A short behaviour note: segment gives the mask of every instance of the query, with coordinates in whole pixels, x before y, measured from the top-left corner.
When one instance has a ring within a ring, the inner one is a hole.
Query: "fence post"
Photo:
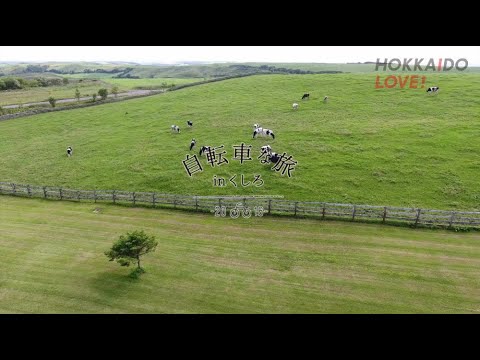
[[[272,199],[269,199],[268,206],[268,213],[270,216],[271,212],[271,205]]]
[[[451,214],[449,221],[449,227],[452,227],[453,222],[456,212],[454,211],[452,211]]]
[[[382,222],[385,223],[386,219],[387,212],[387,208],[385,205],[384,209]]]
[[[152,206],[155,207],[156,203],[156,195],[154,191],[152,194]]]
[[[27,185],[27,191],[30,198],[32,195],[30,185]]]
[[[132,193],[133,204],[135,207],[136,201],[136,197],[135,192]]]
[[[77,198],[79,202],[80,200],[80,191],[77,191]]]
[[[352,220],[353,222],[355,219],[356,209],[356,205],[353,205]]]
[[[93,191],[94,197],[94,201],[96,204],[97,200],[97,197],[96,190]]]
[[[12,194],[14,194],[15,196],[16,192],[16,184],[12,183],[11,186],[12,184]]]
[[[115,190],[113,190],[112,194],[112,198],[114,205],[116,203]]]
[[[418,227],[417,226],[419,219],[421,211],[421,209],[417,209],[417,215],[415,220],[414,227]]]
[[[295,202],[294,205],[294,216],[296,216],[297,212],[297,206],[298,202]]]
[[[323,203],[322,212],[322,219],[325,219],[326,207],[325,203]]]
[[[44,198],[47,198],[47,193],[45,185],[43,188],[44,196]]]
[[[59,188],[60,201],[61,200],[63,200],[63,197],[62,188]]]
[[[195,196],[195,210],[198,211],[198,198],[199,197]]]

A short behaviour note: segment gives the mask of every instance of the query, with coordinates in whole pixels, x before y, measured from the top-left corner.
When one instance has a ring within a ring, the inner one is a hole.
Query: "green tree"
[[[115,98],[117,98],[119,88],[118,90],[118,86],[113,86],[111,90],[111,93],[114,94]]]
[[[157,244],[158,244],[154,236],[149,236],[142,230],[136,230],[132,232],[128,232],[124,235],[121,235],[117,241],[113,245],[110,250],[105,252],[110,261],[117,261],[122,266],[130,266],[131,262],[137,262],[137,268],[133,273],[139,273],[144,272],[140,264],[140,257],[150,252],[155,251]]]
[[[97,95],[95,92],[92,96],[93,100],[94,103],[96,100]]]
[[[48,98],[48,101],[52,107],[55,107],[56,103],[56,99],[55,98],[51,96],[51,97]]]
[[[81,96],[80,92],[78,88],[76,88],[75,95],[75,96],[77,99],[77,101],[80,101],[80,96]]]
[[[69,83],[69,79],[65,77],[64,76],[63,80],[62,80],[64,85],[70,84]]]
[[[101,99],[104,100],[107,98],[108,94],[108,90],[104,88],[101,88],[100,90],[99,88],[98,95],[101,96]]]
[[[7,90],[10,89],[21,89],[22,87],[21,83],[16,79],[14,78],[4,78],[3,81]]]

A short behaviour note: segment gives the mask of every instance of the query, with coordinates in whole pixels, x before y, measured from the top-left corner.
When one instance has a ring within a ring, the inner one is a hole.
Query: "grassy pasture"
[[[391,227],[378,225],[279,218],[256,218],[244,219],[216,218],[212,215],[188,213],[180,211],[122,207],[104,204],[61,202],[0,196],[0,313],[478,313],[480,309],[480,236],[479,232],[461,233]],[[142,262],[147,271],[138,282],[127,277],[129,270],[107,260],[103,253],[123,232],[141,228],[159,239],[157,251],[146,256]]]
[[[57,99],[71,98],[75,98],[75,92],[78,87],[82,97],[89,95],[90,97],[101,88],[111,89],[113,85],[99,80],[96,81],[92,80],[88,80],[88,81],[76,83],[72,83],[61,86],[37,87],[16,90],[2,91],[0,93],[0,106],[4,105],[23,104],[34,102],[48,101],[48,97],[52,96]]]
[[[206,84],[160,95],[83,109],[38,115],[0,123],[0,180],[83,189],[114,189],[209,195],[259,194],[282,195],[289,199],[448,209],[480,210],[480,187],[478,183],[478,170],[480,166],[480,143],[478,139],[480,128],[480,76],[467,74],[429,75],[426,86],[437,85],[442,89],[438,95],[428,96],[423,89],[374,89],[375,74],[339,74],[335,75],[261,75]],[[189,178],[182,165],[192,138],[197,138],[196,153],[201,145],[224,146],[230,163],[212,168],[202,159],[204,171]],[[276,152],[286,152],[299,162],[291,179],[272,171],[256,159],[261,145],[269,143]],[[265,184],[261,187],[212,187],[213,176],[229,178],[236,174],[238,184],[242,173],[249,182],[255,174],[261,174]],[[253,146],[253,160],[242,165],[233,159],[233,146],[242,143]],[[254,122],[276,131],[276,139],[251,139]],[[65,154],[65,147],[74,146],[74,156],[68,160]],[[181,134],[172,134],[170,128],[173,123],[181,126]],[[312,94],[307,102],[299,100],[304,92]],[[300,102],[299,111],[292,111],[292,102]],[[186,120],[193,120],[193,129],[186,129]],[[323,104],[324,95],[330,96],[330,102]]]

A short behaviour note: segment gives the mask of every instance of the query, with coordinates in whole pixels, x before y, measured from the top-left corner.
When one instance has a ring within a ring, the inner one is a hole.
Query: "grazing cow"
[[[189,150],[191,151],[195,145],[196,144],[196,140],[195,139],[191,139],[193,140],[191,141]]]
[[[190,127],[194,126],[193,125],[193,123],[191,121],[187,121],[187,125]]]
[[[73,150],[71,146],[70,146],[68,147],[67,148],[67,156],[69,157],[73,154]]]
[[[209,146],[202,146],[199,152],[200,157],[203,153],[204,153],[208,151],[210,151],[211,147]]]
[[[328,96],[325,96],[323,100],[323,101],[325,104],[328,100]]]
[[[439,87],[437,86],[433,86],[435,87],[429,87],[426,92],[429,93],[437,93],[439,91]]]
[[[176,125],[172,125],[171,128],[173,132],[177,132],[178,133],[180,132],[180,128]]]
[[[272,130],[268,129],[264,129],[264,128],[259,127],[255,129],[253,133],[253,137],[254,139],[257,135],[264,136],[272,136],[273,139],[275,139],[275,136]]]
[[[297,110],[299,106],[298,103],[293,103],[293,104],[292,106],[294,110]]]
[[[268,156],[269,161],[275,164],[279,161],[280,157],[277,153],[273,152]]]
[[[264,145],[266,146],[262,146],[261,149],[262,154],[266,154],[270,155],[271,154],[271,150],[272,150],[270,145]]]
[[[310,94],[308,93],[306,93],[302,96],[302,100],[307,99],[309,99]]]

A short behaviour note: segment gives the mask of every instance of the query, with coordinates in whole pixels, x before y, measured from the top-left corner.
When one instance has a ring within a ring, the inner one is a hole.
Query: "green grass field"
[[[456,233],[451,231],[410,229],[369,224],[276,218],[231,219],[178,211],[123,207],[104,204],[61,202],[0,196],[0,313],[479,313],[480,306],[480,232]],[[146,255],[142,262],[147,272],[138,281],[127,277],[130,270],[108,260],[103,254],[120,234],[139,228],[156,236],[159,243],[156,252]],[[92,212],[99,207],[99,213]]]
[[[203,78],[174,78],[169,77],[149,78],[134,79],[124,78],[112,78],[118,74],[98,73],[84,73],[78,74],[65,75],[64,77],[75,79],[99,79],[110,84],[117,85],[120,89],[124,89],[128,90],[138,88],[152,87],[156,87],[161,86],[165,81],[168,85],[173,83],[177,85],[194,82],[203,81]]]
[[[204,79],[187,78],[189,79],[177,78],[134,79],[119,79],[107,78],[100,76],[79,76],[78,78],[85,78],[89,80],[78,83],[73,83],[63,86],[37,87],[17,90],[3,91],[0,92],[0,105],[22,104],[34,102],[46,101],[51,95],[57,99],[74,98],[77,86],[82,96],[91,96],[102,88],[106,88],[110,91],[115,84],[118,88],[119,92],[123,92],[136,89],[160,89],[163,83],[179,85],[200,81]],[[68,77],[77,78],[72,76],[65,76]]]
[[[36,87],[24,89],[5,91],[0,91],[0,105],[24,104],[34,102],[48,101],[48,97],[52,96],[57,99],[71,98],[75,98],[75,94],[76,88],[78,88],[82,97],[87,95],[91,96],[95,93],[97,93],[99,89],[106,88],[110,90],[113,86],[112,84],[104,82],[100,80],[96,81],[91,80],[79,83],[72,83],[62,86]]]
[[[82,109],[46,114],[0,122],[0,180],[41,185],[53,185],[82,189],[111,189],[207,195],[234,195],[239,194],[282,195],[289,199],[429,208],[480,210],[480,187],[478,183],[478,170],[480,166],[480,145],[478,141],[480,108],[480,75],[430,75],[426,86],[439,85],[442,91],[434,96],[427,95],[424,89],[374,89],[375,75],[339,74],[290,76],[280,75],[253,76],[202,85],[160,95]],[[229,163],[212,168],[202,157],[204,172],[188,177],[182,164],[192,138],[198,139],[196,153],[201,145],[225,146]],[[272,171],[256,159],[261,146],[268,143],[277,152],[286,152],[299,162],[291,178]],[[243,173],[246,181],[252,181],[254,174],[261,174],[265,184],[261,187],[212,187],[213,176],[229,178],[236,174],[238,184]],[[233,146],[242,143],[253,146],[253,160],[242,165],[233,159]],[[254,122],[276,131],[276,139],[251,139]],[[181,126],[181,134],[172,134],[170,128],[173,123]],[[65,150],[70,144],[74,149],[74,157],[66,158]],[[311,100],[301,102],[300,97],[305,92],[310,92]],[[187,119],[195,122],[192,129],[185,128]],[[291,110],[294,101],[301,103],[298,111]],[[322,101],[325,94],[331,98],[326,105]]]
[[[164,83],[168,85],[173,85],[171,84],[180,85],[195,82],[203,81],[203,78],[164,78],[142,79],[125,79],[109,78],[107,79],[102,79],[107,83],[118,86],[120,90],[121,89],[129,90],[134,89],[156,89],[161,88]]]

